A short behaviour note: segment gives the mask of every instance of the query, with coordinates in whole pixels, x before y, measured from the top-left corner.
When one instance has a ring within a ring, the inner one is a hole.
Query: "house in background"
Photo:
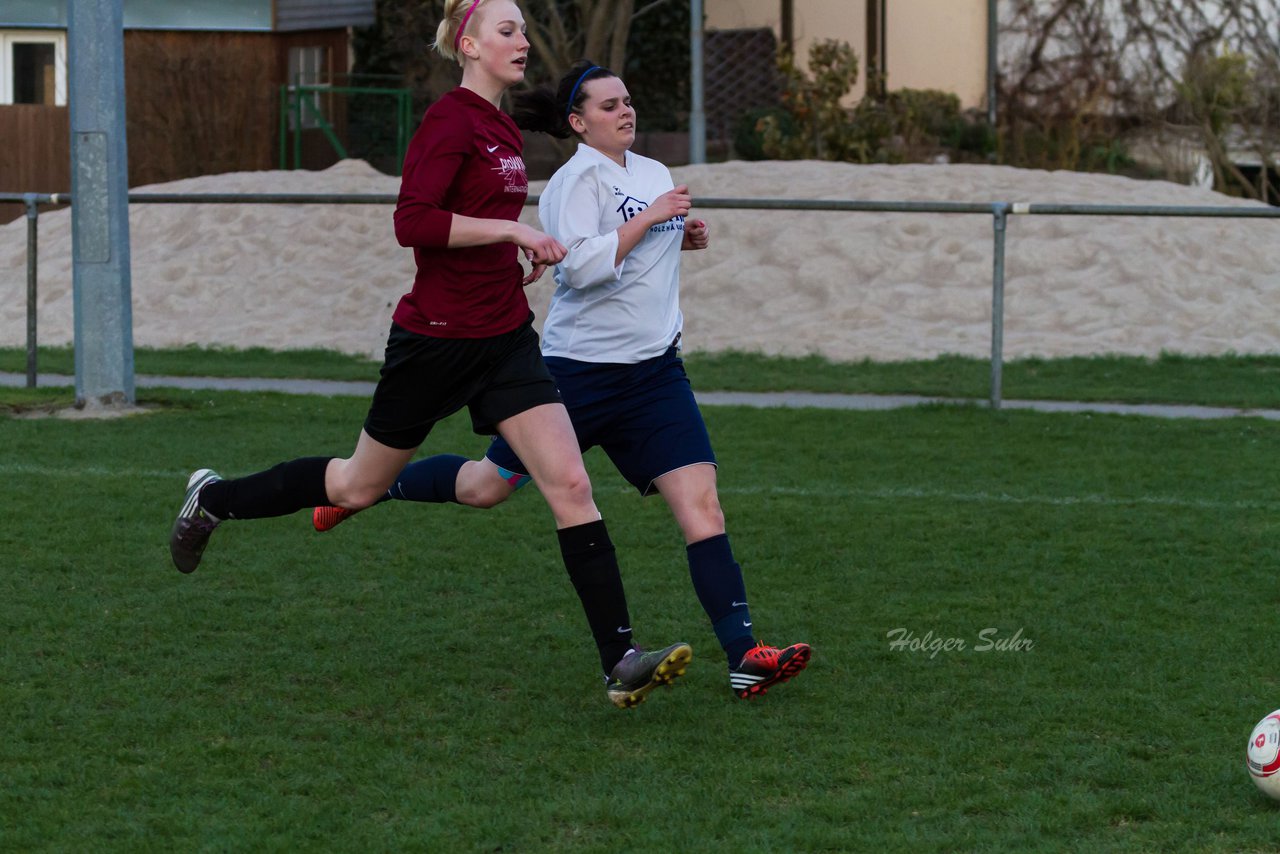
[[[851,105],[867,95],[869,82],[883,91],[902,89],[937,89],[957,95],[963,108],[986,108],[988,97],[988,0],[738,0],[705,0],[705,84],[708,139],[729,140],[739,116],[749,109],[776,104],[778,94],[774,63],[778,51],[790,48],[802,68],[806,67],[810,46],[820,40],[848,42],[858,57],[859,78],[847,102]]]
[[[342,100],[310,91],[299,129],[292,113],[281,123],[281,86],[324,85],[349,72],[351,28],[374,23],[374,0],[123,0],[127,138],[130,187],[219,172],[277,168],[283,135],[301,134],[301,166],[321,169],[338,159],[320,124],[341,137],[346,127]],[[67,0],[5,0],[0,5],[0,189],[9,192],[67,192],[70,188],[69,117],[67,103]],[[22,215],[21,205],[0,206],[0,224]]]
[[[705,0],[707,31],[762,29],[773,31],[782,47],[789,46],[804,66],[811,43],[827,39],[848,42],[859,58],[859,78],[852,94],[853,101],[865,96],[868,79],[882,76],[889,89],[936,89],[957,94],[964,109],[986,106],[988,0],[784,0]]]
[[[339,157],[327,134],[345,137],[347,99],[310,91],[295,100],[307,108],[302,115],[281,115],[282,85],[327,85],[349,73],[351,28],[375,23],[374,0],[123,0],[129,185],[137,186],[210,173],[278,168],[285,150],[295,165],[322,169]],[[882,80],[890,88],[934,88],[956,93],[965,107],[982,106],[986,87],[986,0],[706,0],[705,96],[708,134],[726,143],[743,111],[777,103],[776,50],[789,45],[803,64],[811,44],[820,38],[847,41],[858,54],[861,72],[850,102],[864,96],[868,80]],[[62,192],[69,189],[66,0],[3,0],[0,4],[0,191]],[[0,206],[0,223],[21,215],[20,205]],[[687,157],[687,141],[665,158],[674,164]]]

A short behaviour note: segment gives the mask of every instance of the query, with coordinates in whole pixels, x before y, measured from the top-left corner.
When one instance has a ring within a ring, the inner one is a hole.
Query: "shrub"
[[[752,161],[764,160],[770,158],[765,149],[765,118],[770,118],[777,126],[781,134],[788,137],[795,135],[795,128],[790,116],[784,109],[775,108],[757,108],[746,111],[739,118],[734,128],[733,145],[734,155],[740,159]]]
[[[849,110],[840,103],[851,91],[858,74],[857,58],[848,43],[821,39],[810,46],[808,75],[798,68],[789,54],[783,54],[779,63],[784,82],[782,108],[791,119],[788,127],[777,114],[763,116],[759,121],[763,151],[769,157],[779,159],[849,160],[858,147],[851,125]]]
[[[984,157],[995,149],[994,137],[976,113],[963,114],[957,95],[937,90],[898,89],[882,99],[865,98],[851,109],[842,105],[857,79],[858,61],[849,44],[830,40],[815,42],[810,49],[808,74],[800,70],[789,55],[781,58],[780,65],[785,87],[781,110],[752,111],[744,116],[734,141],[739,155],[751,160],[758,156],[779,159],[811,159],[895,163],[927,160],[943,155],[948,159],[964,159],[965,155]]]

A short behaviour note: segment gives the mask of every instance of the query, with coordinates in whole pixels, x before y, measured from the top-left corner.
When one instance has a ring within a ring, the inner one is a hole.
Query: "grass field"
[[[811,641],[816,651],[810,670],[753,704],[730,695],[722,657],[692,593],[677,532],[662,504],[634,496],[596,451],[587,460],[620,555],[640,642],[690,641],[697,655],[684,680],[628,713],[606,703],[584,619],[561,567],[547,509],[533,488],[494,511],[390,503],[319,536],[302,516],[224,525],[195,575],[181,576],[170,565],[165,542],[187,472],[204,464],[237,476],[304,453],[348,453],[366,401],[171,390],[139,395],[152,413],[104,422],[0,417],[0,608],[6,632],[0,651],[0,850],[439,851],[1272,851],[1280,834],[1280,810],[1253,789],[1242,763],[1251,725],[1280,704],[1280,678],[1270,657],[1280,555],[1280,503],[1273,476],[1280,424],[1247,418],[1208,422],[930,407],[879,413],[708,408],[731,537],[746,573],[755,623],[766,642]],[[430,449],[479,454],[485,444],[455,417],[433,436]]]
[[[1233,355],[1206,357],[1166,354],[1156,358],[1113,356],[1010,360],[1003,365],[1004,398],[1194,404],[1252,408],[1280,408],[1280,355]],[[730,352],[684,354],[692,375],[701,389],[732,391],[804,391],[846,393],[912,394],[957,398],[987,399],[990,394],[990,364],[988,359],[954,356],[919,361],[834,363],[819,356],[787,358]],[[376,379],[379,362],[327,351],[284,351],[193,348],[161,350],[138,348],[135,352],[136,373],[156,375],[297,378],[367,381]],[[74,375],[73,352],[65,348],[40,348],[37,361],[39,373]],[[0,371],[26,372],[26,350],[0,347]]]

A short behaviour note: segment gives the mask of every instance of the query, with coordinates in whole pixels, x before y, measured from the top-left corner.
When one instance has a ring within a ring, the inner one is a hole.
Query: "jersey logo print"
[[[528,181],[525,163],[519,154],[510,156],[499,156],[497,160],[499,165],[492,168],[492,171],[498,172],[505,182],[504,192],[511,193],[527,193],[528,187]]]
[[[616,211],[622,215],[624,222],[629,221],[648,207],[648,203],[638,200],[628,194],[616,210]]]
[[[624,222],[628,222],[649,207],[649,202],[640,201],[631,196],[627,195],[619,206],[615,210],[622,215]],[[685,218],[681,216],[676,216],[667,221],[652,226],[647,230],[651,233],[656,233],[672,231],[683,231]],[[621,194],[615,187],[615,195]]]

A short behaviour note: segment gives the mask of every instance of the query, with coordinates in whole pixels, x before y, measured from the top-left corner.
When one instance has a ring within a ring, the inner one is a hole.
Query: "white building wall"
[[[982,107],[986,100],[986,0],[888,0],[886,7],[886,37],[887,81],[890,89],[907,88],[939,89],[957,94],[964,107]],[[861,99],[865,91],[866,49],[866,4],[861,0],[795,0],[793,23],[796,54],[803,63],[814,40],[833,39],[848,42],[858,57],[860,73],[851,100]],[[777,0],[705,0],[706,26],[711,29],[770,27],[781,37],[781,3]]]

